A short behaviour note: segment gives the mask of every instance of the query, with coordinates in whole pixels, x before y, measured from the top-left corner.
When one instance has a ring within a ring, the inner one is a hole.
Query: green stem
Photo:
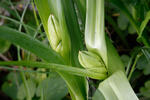
[[[132,67],[128,77],[128,79],[129,81],[135,69],[136,65],[137,62],[141,55],[142,54],[138,54],[136,57]]]
[[[129,73],[130,67],[132,63],[133,57],[131,57],[128,63],[126,71],[126,75],[130,74]]]
[[[23,25],[25,28],[28,28],[34,31],[36,31],[38,30],[34,28],[28,25],[27,25],[22,22],[22,23],[18,21],[13,19],[6,16],[0,15],[0,17],[8,20],[13,22],[14,23]],[[42,32],[38,32],[38,33],[43,34]]]
[[[0,62],[0,66],[1,65],[5,66],[4,65],[10,66],[9,65],[24,66],[31,68],[42,68],[51,69],[57,72],[58,70],[58,72],[62,72],[67,73],[71,75],[75,75],[79,76],[86,77],[86,76],[91,78],[96,79],[102,80],[107,78],[107,77],[106,73],[99,73],[87,70],[82,68],[69,66],[67,65],[65,65],[50,63],[34,62],[28,61],[9,61],[7,62]]]
[[[34,0],[32,0],[31,5],[32,3],[34,17],[36,22],[37,28],[40,28],[38,29],[40,33],[41,32],[42,32],[39,22],[35,8],[34,4]],[[42,39],[43,40],[44,40],[43,36]]]
[[[31,5],[32,3],[33,12],[36,23],[37,27],[40,25],[38,20],[36,10],[35,12],[34,0],[32,0]]]
[[[30,93],[29,87],[26,79],[25,74],[24,72],[20,72],[21,77],[23,81],[24,86],[26,91],[27,100],[32,100]],[[23,20],[28,6],[30,2],[30,0],[29,0],[26,5],[21,17],[20,22],[23,23]],[[21,47],[17,46],[17,51],[18,61],[21,61],[20,48]],[[21,31],[22,27],[22,23],[21,25],[20,23],[18,31],[22,32]],[[21,67],[20,69],[22,69]]]

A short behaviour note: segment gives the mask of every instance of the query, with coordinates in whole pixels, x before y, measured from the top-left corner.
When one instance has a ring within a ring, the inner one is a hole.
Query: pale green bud
[[[53,15],[50,15],[49,19],[48,20],[48,33],[50,33],[46,35],[48,35],[48,39],[51,46],[56,52],[61,52],[62,48],[62,40],[60,34],[60,30],[58,22]]]
[[[49,42],[52,48],[53,49],[57,52],[64,58],[67,63],[71,62],[70,61],[70,52],[71,48],[70,43],[70,39],[68,31],[66,27],[66,23],[64,22],[63,22],[60,24],[58,20],[52,15],[50,15],[48,21],[48,32],[47,34]],[[62,24],[64,25],[61,25]]]
[[[85,51],[80,51],[79,54],[79,56],[78,56],[80,64],[86,69],[90,71],[92,71],[102,73],[107,73],[107,71],[105,67],[105,65],[102,59],[100,58],[102,57],[100,57],[95,54],[91,52]]]

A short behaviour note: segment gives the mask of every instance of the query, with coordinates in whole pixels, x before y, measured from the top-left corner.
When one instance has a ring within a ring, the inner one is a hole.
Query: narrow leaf
[[[28,50],[33,53],[45,60],[49,62],[58,63],[63,63],[63,60],[61,56],[59,55],[54,51],[50,48],[43,44],[39,41],[25,34],[10,28],[4,26],[0,26],[0,38],[3,39],[7,40],[13,43],[14,44],[18,45],[23,48]]]
[[[119,71],[115,73],[101,83],[100,84],[98,88],[98,89],[103,95],[105,99],[106,100],[138,100],[138,99],[136,95],[132,89],[128,81],[128,80],[125,75],[122,71]],[[96,99],[99,100],[101,99]]]
[[[148,11],[144,20],[144,22],[143,20],[140,26],[140,30],[138,38],[141,38],[143,32],[150,19],[150,11]]]

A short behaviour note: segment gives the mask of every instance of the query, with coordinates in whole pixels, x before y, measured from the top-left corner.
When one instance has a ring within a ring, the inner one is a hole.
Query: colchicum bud
[[[50,44],[52,48],[53,49],[57,52],[63,57],[64,57],[64,58],[69,64],[69,61],[68,61],[70,58],[70,40],[67,29],[66,31],[62,31],[62,29],[65,29],[65,25],[64,27],[60,27],[60,25],[56,18],[52,15],[50,15],[48,21],[48,32],[47,36]]]
[[[57,21],[53,15],[50,15],[49,19],[48,20],[48,31],[49,35],[48,33],[48,39],[51,46],[56,52],[61,52],[62,50],[62,40],[60,34],[60,30],[59,25]]]
[[[100,58],[102,57],[100,57],[95,54],[91,52],[85,51],[80,51],[79,54],[79,56],[78,56],[80,64],[86,69],[90,71],[91,71],[103,74],[107,74],[107,71],[104,63],[102,59]]]

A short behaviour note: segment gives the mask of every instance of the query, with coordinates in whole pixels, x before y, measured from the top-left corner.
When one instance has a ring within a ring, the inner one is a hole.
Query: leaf
[[[22,83],[19,88],[17,94],[17,98],[20,100],[24,100],[26,97],[26,93],[24,85],[24,83]],[[36,85],[34,81],[32,80],[27,80],[28,85],[30,93],[31,98],[33,98],[35,94],[36,89]]]
[[[150,98],[150,94],[149,96],[150,92],[150,81],[146,81],[144,85],[145,86],[140,88],[140,92],[141,92],[143,96],[148,97]]]
[[[125,72],[124,67],[125,69],[123,62],[121,60],[119,55],[111,42],[111,41],[107,36],[106,38],[107,51],[108,61],[108,74],[110,75],[115,72],[119,70],[120,70],[124,72]]]
[[[84,43],[82,36],[83,38],[83,34],[81,33],[77,17],[74,6],[73,0],[62,0],[64,9],[65,18],[67,25],[71,40],[71,56],[73,60],[72,62],[73,66],[80,66],[78,59],[78,53],[80,49],[81,51],[84,47],[83,41]],[[84,2],[84,0],[81,1]]]
[[[122,71],[117,71],[117,72],[113,74],[108,78],[101,83],[100,83],[97,91],[99,90],[103,95],[105,99],[106,100],[138,100],[137,96],[136,95],[132,89],[128,81],[128,80],[125,75]],[[101,99],[96,99],[99,100]]]
[[[141,38],[143,32],[150,19],[150,11],[148,11],[145,18],[142,22],[140,26],[140,30],[138,38]]]
[[[15,72],[10,72],[7,76],[7,77],[6,81],[2,84],[2,86],[1,90],[7,95],[13,99],[17,99],[17,94],[19,85],[21,82],[21,78],[19,73]]]
[[[123,55],[122,54],[121,59],[123,62],[125,66],[127,66],[130,59],[131,58],[127,55]]]
[[[93,98],[92,96],[92,100],[105,100],[105,99],[102,93],[97,89],[95,92]]]
[[[64,81],[61,77],[56,74],[54,75],[56,76],[50,77],[49,77],[41,82],[38,87],[36,93],[36,94],[38,97],[43,95],[44,96],[44,100],[62,100],[62,98],[66,96],[68,92],[67,86],[66,85]],[[42,95],[41,93],[42,91]]]
[[[49,62],[57,63],[61,63],[59,62],[63,63],[63,60],[60,55],[59,55],[54,51],[50,48],[49,48],[45,45],[43,44],[39,41],[25,34],[10,28],[4,26],[0,26],[0,38],[7,40],[11,42],[16,45],[18,45],[23,48],[26,49],[31,52],[35,54],[45,60]]]
[[[5,40],[1,39],[0,40],[0,53],[2,53],[6,52],[9,48],[11,44],[9,44],[11,43]]]
[[[79,15],[81,18],[82,24],[86,24],[85,23],[86,13],[86,0],[73,0],[77,7]],[[85,25],[83,25],[83,26],[84,26]]]
[[[143,72],[145,75],[149,75],[150,73],[150,63],[143,54],[139,59],[137,63],[137,67],[139,70],[143,70]]]
[[[13,84],[6,82],[4,83],[3,83],[2,87],[2,91],[7,95],[13,99],[17,99],[17,88],[16,84]]]
[[[118,25],[121,30],[125,30],[127,28],[128,24],[128,18],[127,20],[126,16],[124,16],[121,12],[120,15],[117,19],[117,21]]]
[[[137,32],[136,31],[130,23],[128,29],[129,34],[133,34]]]

